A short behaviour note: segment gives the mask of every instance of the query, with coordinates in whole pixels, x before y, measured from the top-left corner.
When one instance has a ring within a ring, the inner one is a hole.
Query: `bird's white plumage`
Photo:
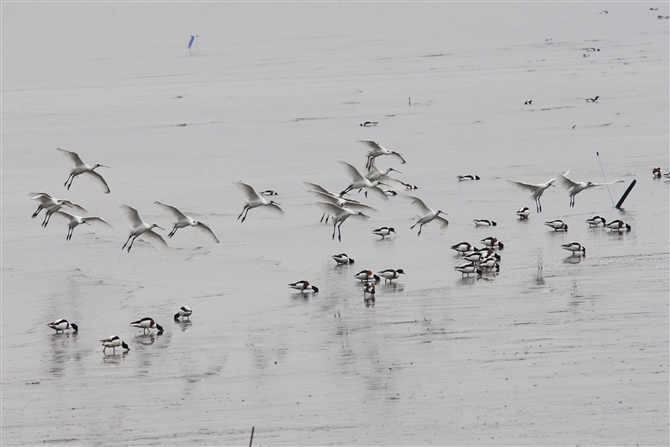
[[[359,189],[363,188],[372,193],[381,200],[388,201],[388,198],[384,192],[379,186],[382,182],[376,180],[372,182],[364,177],[354,166],[340,159],[338,163],[347,176],[351,179],[351,183],[345,191],[347,192],[353,189]]]
[[[153,227],[162,228],[155,224],[150,225],[142,221],[136,209],[119,202],[118,207],[119,209],[131,223],[130,235],[122,249],[130,242],[130,245],[128,251],[131,249],[135,239],[140,236],[144,239],[148,240],[154,247],[162,251],[170,248],[162,237],[153,231]]]
[[[102,188],[105,193],[111,193],[108,185],[102,176],[98,173],[94,171],[97,167],[108,167],[103,165],[98,164],[91,166],[83,162],[77,153],[58,148],[57,149],[63,154],[71,160],[74,165],[69,177],[65,184],[69,188],[71,186],[73,178],[82,174],[87,174],[90,178],[94,180],[96,184]]]
[[[175,207],[161,203],[162,202],[155,201],[154,203],[172,214],[177,221],[174,224],[173,230],[169,233],[168,237],[172,237],[179,228],[184,228],[190,226],[194,227],[210,237],[217,243],[220,242],[209,226],[201,222],[197,221],[181,212],[180,210]]]

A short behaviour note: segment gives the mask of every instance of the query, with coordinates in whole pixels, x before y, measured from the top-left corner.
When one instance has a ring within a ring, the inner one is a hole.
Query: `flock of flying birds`
[[[405,165],[405,158],[399,153],[385,148],[372,140],[360,140],[368,149],[364,173],[342,159],[337,162],[351,182],[340,193],[334,193],[315,183],[302,182],[323,212],[321,220],[333,225],[332,239],[342,240],[341,225],[350,218],[366,221],[370,217],[363,212],[374,211],[373,207],[345,196],[354,190],[363,191],[366,198],[370,195],[387,202],[389,197],[398,195],[397,190],[417,190],[416,186],[391,176],[391,172],[402,173],[392,167],[381,171],[376,165],[376,159],[385,155]],[[503,249],[504,244],[494,236],[480,240],[485,247],[479,249],[467,242],[462,242],[451,247],[467,262],[454,268],[463,275],[497,274],[500,270],[500,255],[495,251]],[[66,239],[70,240],[76,227],[83,224],[110,225],[100,217],[78,215],[88,213],[84,207],[67,200],[57,199],[46,193],[30,193],[30,198],[40,203],[31,218],[37,217],[43,209],[46,214],[41,226],[46,227],[54,214],[65,218],[69,221]],[[541,197],[557,180],[569,192],[570,206],[574,207],[575,195],[593,187],[623,182],[619,179],[608,183],[576,182],[567,177],[568,171],[544,183],[536,184],[507,180],[511,185],[530,192],[538,213],[542,212]],[[154,229],[165,230],[156,224],[148,224],[142,220],[137,210],[120,202],[118,207],[130,223],[129,235],[122,248],[130,252],[134,242],[140,236],[159,249],[168,249],[168,243]],[[280,203],[264,198],[279,195],[275,190],[256,191],[252,186],[239,181],[234,183],[244,198],[245,204],[237,219],[244,223],[251,209],[262,208],[283,215]],[[96,182],[109,195],[110,189],[106,181],[95,169],[105,165],[96,164],[92,166],[83,162],[77,153],[57,148],[63,154],[69,158],[74,165],[64,185],[69,190],[76,176],[85,175]],[[180,228],[193,227],[200,230],[215,242],[220,242],[209,226],[186,215],[175,207],[156,201],[155,204],[170,214],[175,220],[167,237],[171,239]],[[366,269],[353,276],[364,283],[364,301],[370,305],[375,299],[375,283],[382,280],[393,281],[406,273],[401,269],[389,269],[375,273]],[[429,208],[419,197],[403,196],[415,207],[420,216],[410,229],[417,227],[419,237],[425,225],[434,221],[444,230],[449,224],[442,210]],[[631,226],[620,220],[609,222],[599,216],[594,216],[586,221],[591,226],[601,225],[613,231],[631,231]],[[145,332],[155,329],[160,336],[164,329],[152,318],[146,317],[130,323],[132,327],[141,328]],[[78,326],[64,319],[59,319],[47,325],[58,333],[70,329],[78,332]],[[127,351],[131,348],[117,336],[113,335],[101,341],[103,349],[121,347]],[[319,288],[305,280],[288,284],[291,288],[306,292],[318,293]],[[579,241],[561,245],[575,256],[586,256],[586,249]],[[568,225],[559,220],[544,223],[557,231],[568,231]],[[396,232],[390,227],[375,228],[372,233],[384,238]],[[184,305],[174,316],[175,320],[191,317],[192,310]],[[339,264],[351,264],[355,261],[343,253],[331,256]],[[497,226],[496,222],[484,219],[474,219],[476,226]],[[516,211],[519,219],[527,219],[530,214],[528,206]],[[458,181],[476,181],[481,179],[476,175],[458,175]],[[663,174],[659,168],[653,168],[654,178],[670,177],[670,173]],[[377,123],[367,122],[360,125],[366,127]]]

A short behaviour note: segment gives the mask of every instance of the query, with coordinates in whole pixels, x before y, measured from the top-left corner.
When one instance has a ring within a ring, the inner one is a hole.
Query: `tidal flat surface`
[[[670,181],[651,179],[654,166],[669,171],[668,24],[668,3],[400,3],[4,3],[2,25],[2,445],[247,445],[252,425],[256,445],[668,445],[668,234]],[[348,184],[337,162],[340,158],[363,170],[366,150],[360,139],[371,139],[404,155],[407,165],[379,157],[377,166],[398,168],[400,179],[420,187],[384,202],[353,194],[378,209],[366,223],[350,220],[342,225],[342,243],[331,239],[332,227],[319,222],[322,213],[300,182],[311,181],[338,192]],[[221,241],[218,245],[191,228],[178,230],[165,253],[138,239],[130,254],[121,250],[129,227],[116,204],[135,206],[144,220],[170,230],[172,218],[153,202],[170,203],[209,225]],[[76,202],[114,227],[79,226],[66,242],[67,221],[54,216],[46,229],[30,217],[37,205],[26,197],[33,190]],[[500,275],[464,278],[452,268],[462,262],[449,247],[464,240],[478,246],[489,235],[504,241]],[[544,193],[540,215],[526,192],[510,187],[505,178],[540,184],[567,170],[576,181],[625,181],[577,194],[574,209],[560,184]],[[233,181],[278,191],[285,218],[255,208],[242,225],[236,218],[244,205]],[[109,195],[78,177],[69,191],[62,187],[71,166],[55,147],[78,152],[85,162],[111,166],[100,170],[112,189]],[[356,272],[400,267],[408,273],[392,284],[378,283],[375,306],[366,306]],[[448,213],[449,228],[428,224],[419,238],[408,193]],[[629,223],[633,231],[620,233],[589,227],[584,220],[595,214]],[[116,333],[132,347],[126,354],[103,355],[99,340]],[[166,328],[162,336],[145,336],[128,323],[149,315]],[[79,325],[79,333],[54,334],[45,324],[61,317]],[[305,278],[320,288],[319,294],[302,295],[286,285]],[[560,245],[575,240],[588,247],[586,258],[572,257]],[[172,315],[184,304],[193,308],[192,322],[173,322]],[[330,256],[345,251],[356,263],[338,268]],[[569,224],[568,233],[555,232],[543,224],[558,218]],[[612,207],[633,180],[638,182],[620,211]],[[398,234],[381,241],[371,230],[392,225]],[[497,227],[476,229],[471,219],[495,219]],[[524,205],[533,211],[528,221],[519,221],[514,212]],[[457,182],[460,174],[479,174],[480,181]],[[378,121],[377,127],[359,127],[363,121]],[[189,52],[190,35],[198,36]]]

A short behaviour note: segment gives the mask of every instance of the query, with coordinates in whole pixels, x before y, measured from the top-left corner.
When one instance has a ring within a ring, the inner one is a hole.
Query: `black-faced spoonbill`
[[[92,222],[97,223],[103,224],[106,226],[110,227],[112,226],[103,219],[99,217],[84,217],[72,215],[68,213],[62,211],[58,211],[57,214],[66,218],[69,220],[68,229],[66,240],[71,240],[74,228],[82,224],[86,224],[91,225]]]
[[[251,186],[240,181],[233,182],[245,198],[246,204],[237,219],[241,218],[241,222],[244,222],[250,209],[261,207],[282,215],[284,215],[284,211],[278,206],[281,205],[271,200],[269,201],[259,196],[258,194]]]
[[[110,194],[110,190],[106,182],[102,176],[93,170],[99,167],[105,167],[109,168],[109,166],[98,164],[91,166],[83,162],[77,153],[58,148],[57,149],[70,158],[74,165],[67,180],[64,185],[69,190],[74,178],[82,174],[88,174],[90,178],[93,178],[103,189],[106,194]]]
[[[389,150],[381,146],[374,141],[370,140],[358,140],[367,146],[369,150],[367,154],[367,158],[366,169],[370,167],[371,162],[373,159],[383,155],[390,155],[399,160],[401,164],[405,164],[406,162],[402,156],[402,155],[394,151]]]
[[[405,196],[412,201],[410,202],[420,211],[420,217],[418,221],[409,228],[413,229],[417,224],[420,225],[419,229],[418,236],[420,236],[423,226],[430,222],[434,220],[438,221],[441,229],[446,229],[449,224],[448,220],[444,218],[439,216],[439,214],[448,214],[440,210],[434,210],[427,207],[423,201],[419,198],[410,196]]]
[[[576,182],[566,177],[566,176],[569,171],[565,173],[560,173],[558,179],[564,187],[568,190],[570,197],[570,206],[574,208],[575,198],[576,194],[584,190],[588,189],[592,187],[603,186],[612,184],[617,183],[623,183],[623,180],[617,180],[610,182],[604,183],[582,182]]]
[[[161,250],[170,248],[162,237],[153,231],[153,228],[158,228],[164,230],[163,228],[154,223],[150,225],[142,221],[137,210],[124,204],[120,203],[118,206],[120,210],[126,217],[130,221],[131,225],[130,235],[122,248],[122,251],[128,244],[128,251],[129,253],[134,242],[140,235],[148,240],[157,248]]]
[[[527,190],[532,192],[531,197],[535,200],[536,204],[536,210],[538,213],[542,211],[542,208],[540,199],[545,190],[552,186],[556,180],[555,178],[548,181],[548,182],[537,184],[533,184],[517,181],[512,180],[508,180],[509,183],[519,188]]]
[[[388,201],[388,198],[384,192],[379,186],[380,185],[390,186],[378,180],[371,181],[366,178],[352,165],[340,159],[338,162],[345,173],[349,177],[351,181],[350,185],[339,194],[342,196],[350,191],[354,189],[361,189],[365,188],[366,190],[371,192],[378,198],[384,201]]]
[[[61,209],[64,205],[83,213],[88,213],[87,210],[80,206],[67,200],[57,199],[44,192],[40,193],[29,193],[30,199],[38,201],[39,203],[38,207],[31,217],[34,218],[38,216],[42,209],[46,209],[46,214],[42,226],[46,228],[52,215],[52,214]]]
[[[217,243],[219,243],[218,239],[210,228],[205,224],[185,215],[178,209],[172,206],[161,203],[162,202],[155,201],[154,203],[171,213],[177,220],[174,224],[172,231],[168,234],[168,238],[170,238],[175,234],[178,229],[193,226],[209,236]]]
[[[355,211],[346,207],[341,207],[331,203],[317,202],[316,204],[332,217],[333,227],[333,233],[332,238],[334,240],[336,228],[338,233],[338,239],[341,243],[341,232],[340,227],[344,221],[351,217],[361,220],[365,220],[370,217],[359,211]]]

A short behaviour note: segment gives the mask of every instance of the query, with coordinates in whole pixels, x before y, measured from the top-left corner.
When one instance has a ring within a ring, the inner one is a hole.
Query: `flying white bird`
[[[399,160],[400,160],[401,164],[405,164],[406,162],[402,156],[402,155],[394,151],[389,150],[381,146],[374,141],[370,140],[360,140],[358,141],[366,145],[369,149],[367,154],[367,158],[366,169],[370,167],[370,162],[375,158],[384,155],[390,155]]]
[[[279,214],[284,215],[284,211],[278,206],[281,205],[271,200],[269,201],[259,196],[257,192],[249,185],[239,181],[237,182],[233,182],[245,198],[246,204],[237,219],[241,218],[241,222],[244,222],[250,209],[256,208],[262,206],[269,210]]]
[[[351,217],[361,220],[364,220],[370,217],[359,211],[355,211],[346,207],[341,207],[331,203],[318,202],[317,205],[321,207],[325,212],[332,216],[333,228],[332,240],[335,238],[335,233],[336,227],[338,232],[338,239],[341,243],[341,232],[340,227],[344,221]]]
[[[90,178],[93,178],[103,189],[106,194],[110,194],[110,190],[106,182],[102,176],[93,170],[99,167],[105,167],[109,168],[109,166],[98,164],[91,166],[83,162],[77,153],[58,148],[57,149],[70,158],[74,165],[67,180],[64,185],[69,190],[74,178],[82,174],[88,174]]]
[[[622,183],[624,180],[616,180],[611,182],[605,183],[581,182],[576,182],[566,177],[566,176],[569,171],[565,173],[560,173],[558,179],[564,187],[568,190],[570,197],[570,206],[574,208],[575,198],[576,194],[584,190],[588,189],[592,187],[609,185],[616,183]]]
[[[171,213],[177,220],[174,224],[172,231],[168,234],[168,238],[170,238],[175,234],[178,229],[193,226],[209,236],[217,243],[219,243],[218,239],[210,228],[205,224],[188,217],[175,207],[161,203],[162,202],[155,201],[154,203]]]
[[[86,224],[91,225],[92,222],[103,224],[111,228],[111,225],[103,219],[99,217],[84,217],[72,215],[68,213],[62,211],[58,211],[57,214],[66,218],[69,220],[68,230],[66,240],[71,240],[74,228],[82,224]]]
[[[131,228],[129,237],[123,246],[122,251],[128,244],[128,251],[129,253],[135,240],[140,236],[148,240],[157,248],[161,250],[169,249],[169,247],[163,238],[158,234],[153,231],[153,228],[158,228],[164,230],[163,228],[154,223],[150,225],[142,221],[136,209],[121,203],[118,206],[121,211],[131,223]]]
[[[548,181],[548,182],[537,184],[532,184],[508,179],[508,182],[514,186],[532,192],[531,197],[535,200],[536,204],[536,210],[539,214],[542,210],[540,199],[545,190],[552,186],[556,180],[555,178]]]
[[[436,220],[440,223],[440,229],[446,229],[449,224],[448,220],[444,218],[439,216],[439,214],[448,214],[440,210],[435,210],[428,208],[422,200],[416,197],[405,196],[412,201],[411,203],[419,210],[420,214],[420,218],[415,224],[410,227],[411,230],[418,224],[420,225],[419,229],[418,236],[420,236],[423,226],[431,221]]]
[[[307,188],[309,193],[319,200],[323,200],[341,206],[345,206],[355,210],[361,210],[363,209],[374,210],[373,208],[353,199],[347,199],[343,197],[345,193],[335,194],[319,185],[311,182],[302,182],[305,187]],[[330,217],[324,212],[320,221],[322,223],[325,216],[327,224]]]
[[[353,166],[345,161],[339,160],[338,162],[345,173],[351,179],[351,183],[345,190],[340,193],[341,196],[354,189],[360,189],[364,188],[368,191],[372,192],[375,196],[384,201],[388,201],[388,198],[384,192],[379,186],[380,185],[390,186],[383,183],[377,180],[371,182],[371,181],[367,179]]]
[[[57,211],[61,209],[64,205],[81,212],[88,213],[84,208],[67,200],[57,199],[44,192],[41,193],[29,193],[30,199],[38,201],[39,203],[38,207],[31,217],[34,218],[38,216],[42,209],[46,209],[46,214],[42,226],[46,228],[52,215]]]

